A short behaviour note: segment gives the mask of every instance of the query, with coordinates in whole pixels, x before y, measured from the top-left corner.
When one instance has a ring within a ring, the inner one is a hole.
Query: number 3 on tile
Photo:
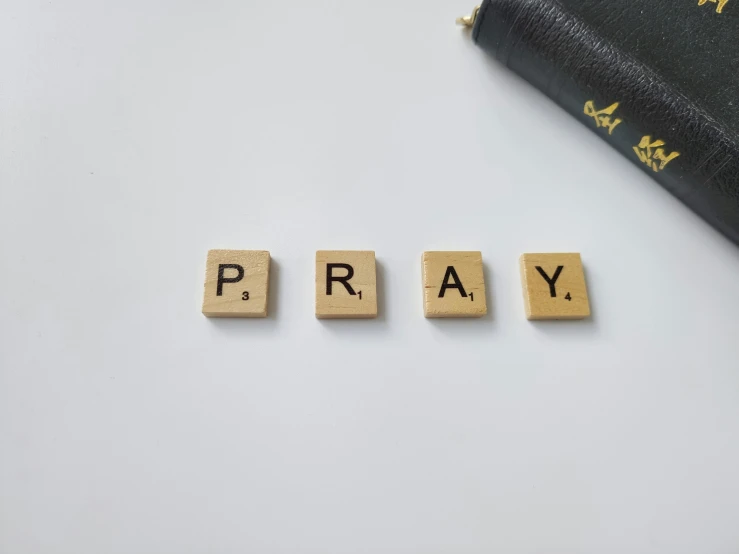
[[[243,301],[247,301],[250,299],[250,295],[248,291],[244,291],[242,295],[242,299]]]

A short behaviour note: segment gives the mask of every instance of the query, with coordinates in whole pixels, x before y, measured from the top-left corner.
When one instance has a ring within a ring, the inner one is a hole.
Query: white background
[[[462,0],[363,1],[1,0],[0,17],[0,553],[67,553],[337,553],[731,553],[739,551],[739,251],[638,169],[523,81],[487,58],[453,22],[472,7]],[[206,252],[210,248],[270,249],[274,260],[268,320],[208,320],[200,314]],[[594,317],[586,322],[526,322],[516,259],[526,251],[580,251],[585,265]],[[420,255],[432,249],[481,249],[485,261],[491,315],[481,320],[427,321],[421,313]],[[316,249],[373,249],[377,252],[380,314],[376,321],[317,321],[313,314]]]

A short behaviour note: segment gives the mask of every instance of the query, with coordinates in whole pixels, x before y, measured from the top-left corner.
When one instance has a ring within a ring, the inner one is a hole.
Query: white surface
[[[0,311],[0,553],[23,553],[541,553],[727,553],[739,550],[739,345],[739,251],[588,130],[479,51],[452,22],[471,7],[463,0],[384,2],[130,0],[126,2],[6,0],[0,10],[0,233],[2,261]],[[275,261],[269,320],[210,321],[199,314],[206,250],[218,247],[270,249]],[[524,251],[581,251],[586,268],[594,318],[580,323],[530,323],[525,320],[516,258]],[[486,262],[491,316],[481,321],[426,321],[421,314],[420,255],[424,249],[480,249]],[[336,248],[377,250],[381,317],[375,321],[316,321],[313,315],[313,252]]]

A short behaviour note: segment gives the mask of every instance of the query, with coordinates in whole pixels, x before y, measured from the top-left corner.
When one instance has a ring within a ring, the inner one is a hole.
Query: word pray
[[[268,314],[269,281],[271,257],[269,251],[235,250],[212,250],[208,252],[202,313],[208,317],[265,318]],[[580,253],[525,253],[519,259],[525,314],[531,320],[583,319],[591,315]],[[429,251],[422,254],[422,286],[424,315],[428,318],[478,318],[487,315],[488,296],[485,285],[485,274],[481,251]],[[315,316],[320,319],[376,318],[378,314],[378,298],[375,251],[317,251],[315,258]]]

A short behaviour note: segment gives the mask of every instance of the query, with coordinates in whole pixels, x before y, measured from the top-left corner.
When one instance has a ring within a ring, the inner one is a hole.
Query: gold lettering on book
[[[698,5],[701,6],[709,2],[715,4],[717,4],[716,12],[721,14],[723,10],[729,0],[699,0]]]
[[[603,127],[608,129],[609,135],[613,133],[613,131],[623,120],[616,118],[612,119],[613,114],[619,106],[619,103],[617,102],[606,108],[600,110],[596,110],[594,101],[590,100],[585,103],[584,108],[584,113],[588,116],[594,119],[597,127],[599,128]]]
[[[680,156],[680,153],[676,152],[666,155],[665,150],[661,147],[665,146],[665,142],[661,140],[652,141],[650,136],[648,135],[643,137],[638,145],[632,148],[641,161],[650,167],[656,172],[663,170],[670,161]]]

